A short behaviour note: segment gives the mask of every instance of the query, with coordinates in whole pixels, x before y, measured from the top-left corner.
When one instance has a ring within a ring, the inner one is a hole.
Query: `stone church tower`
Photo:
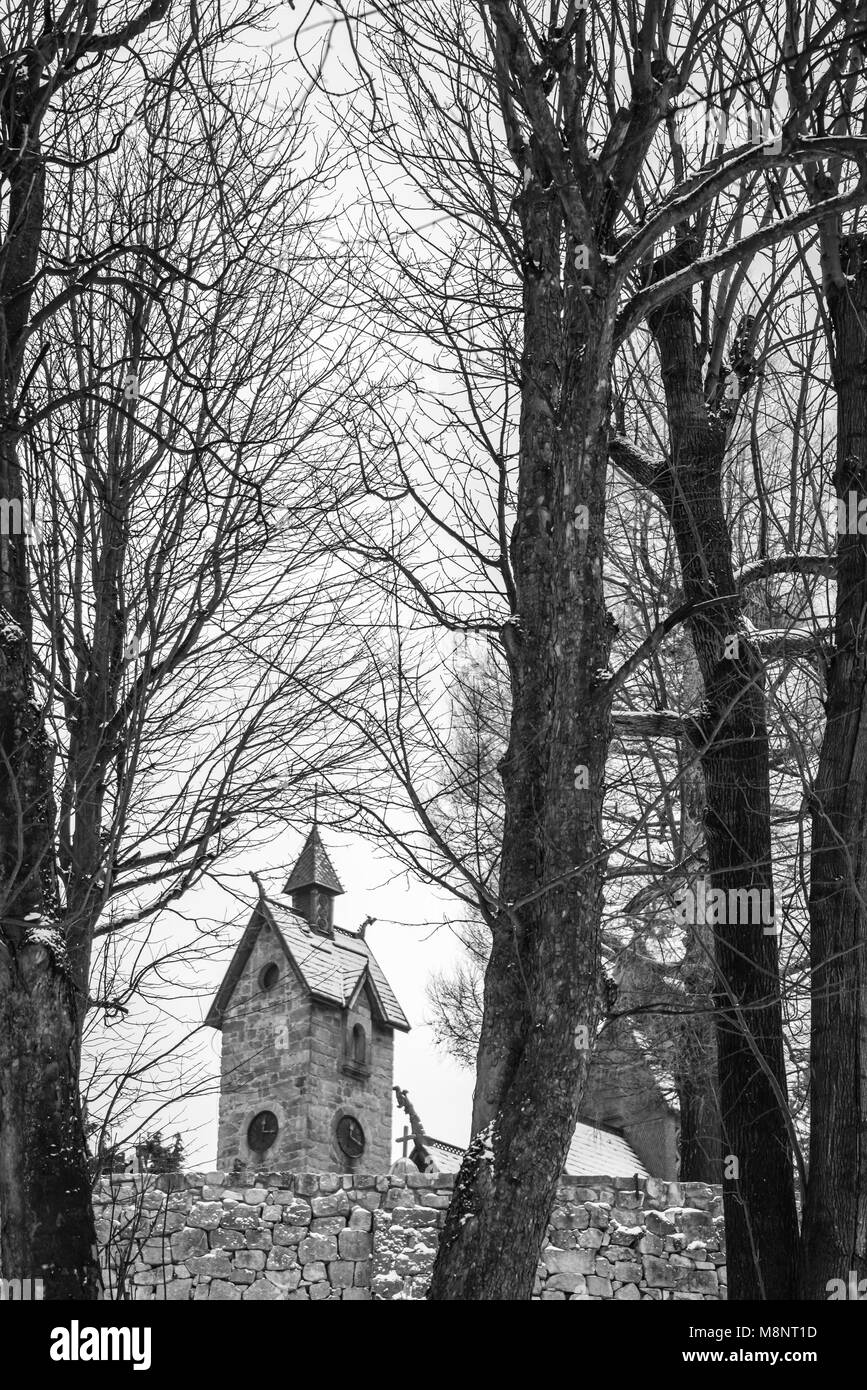
[[[260,886],[260,898],[205,1021],[223,1032],[217,1168],[229,1172],[239,1163],[252,1170],[383,1173],[391,1167],[393,1051],[394,1030],[408,1031],[408,1022],[361,932],[347,932],[334,923],[334,902],[343,892],[315,823],[282,893],[268,893]]]

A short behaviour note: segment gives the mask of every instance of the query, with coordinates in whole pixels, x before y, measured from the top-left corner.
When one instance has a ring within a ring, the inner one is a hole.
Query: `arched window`
[[[352,1029],[351,1058],[352,1062],[360,1066],[366,1065],[367,1060],[367,1041],[364,1028],[360,1024],[356,1024]]]

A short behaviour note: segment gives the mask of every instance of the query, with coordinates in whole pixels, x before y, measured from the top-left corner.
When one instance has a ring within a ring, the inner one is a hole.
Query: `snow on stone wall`
[[[94,1208],[108,1298],[191,1300],[423,1299],[454,1180],[453,1175],[313,1175],[270,1172],[251,1179],[215,1173],[104,1178],[94,1190]],[[704,1184],[595,1177],[562,1179],[540,1263],[534,1296],[543,1300],[713,1300],[726,1297],[721,1190]]]

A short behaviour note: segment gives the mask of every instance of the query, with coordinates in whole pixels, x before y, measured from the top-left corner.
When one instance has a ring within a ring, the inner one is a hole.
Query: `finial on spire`
[[[318,782],[314,784],[314,799],[313,822],[313,826],[316,827],[318,823]]]

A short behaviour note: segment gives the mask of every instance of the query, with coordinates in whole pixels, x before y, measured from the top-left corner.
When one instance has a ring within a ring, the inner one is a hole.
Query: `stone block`
[[[299,1226],[291,1227],[275,1226],[272,1237],[274,1245],[280,1247],[297,1246],[306,1235],[306,1228]]]
[[[241,1290],[230,1282],[215,1280],[208,1287],[208,1301],[241,1301]]]
[[[228,1255],[221,1251],[212,1251],[200,1257],[191,1257],[187,1262],[189,1268],[194,1275],[220,1279],[228,1279],[233,1271],[234,1266]]]
[[[340,1216],[332,1217],[316,1217],[311,1220],[309,1227],[310,1234],[329,1235],[336,1235],[346,1229],[346,1222],[344,1217]]]
[[[172,1255],[167,1242],[155,1241],[157,1242],[147,1242],[141,1247],[140,1260],[147,1265],[158,1266],[172,1263]]]
[[[362,1208],[356,1208],[351,1213],[349,1219],[348,1226],[350,1230],[371,1231],[373,1222],[372,1214],[369,1210]]]
[[[331,1285],[326,1282],[321,1282],[310,1285],[309,1290],[309,1298],[314,1301],[320,1301],[324,1299],[331,1299],[336,1295],[336,1290],[332,1290]]]
[[[624,1226],[617,1226],[609,1229],[610,1245],[627,1246],[635,1245],[644,1233],[643,1227],[637,1226],[628,1227]]]
[[[313,1235],[307,1237],[300,1242],[299,1249],[299,1258],[304,1264],[316,1261],[327,1261],[338,1257],[337,1237],[333,1236],[323,1236]]]
[[[633,1301],[640,1300],[641,1296],[639,1289],[635,1283],[626,1283],[619,1289],[615,1290],[614,1295],[614,1300],[624,1300]]]
[[[691,1292],[706,1295],[716,1295],[718,1291],[718,1279],[715,1271],[696,1270],[690,1275],[688,1287]]]
[[[624,1283],[633,1283],[637,1284],[643,1277],[642,1267],[638,1263],[631,1261],[616,1261],[614,1264],[614,1279],[619,1282]]]
[[[594,1275],[588,1275],[586,1279],[586,1290],[589,1295],[605,1298],[611,1298],[613,1294],[612,1284],[608,1278],[604,1278]]]
[[[328,1277],[333,1287],[351,1287],[353,1283],[354,1269],[354,1262],[350,1260],[333,1260],[327,1266]]]
[[[219,1227],[223,1216],[223,1208],[220,1202],[197,1202],[192,1207],[187,1217],[187,1224],[191,1227],[211,1230]]]
[[[444,1213],[431,1209],[419,1207],[414,1207],[410,1209],[398,1208],[398,1219],[403,1227],[416,1228],[436,1227],[442,1224]]]
[[[245,1234],[240,1231],[219,1229],[209,1232],[209,1244],[211,1249],[231,1250],[246,1248]]]
[[[673,1218],[667,1213],[651,1211],[646,1214],[645,1223],[648,1233],[658,1237],[672,1237],[676,1232],[676,1227]]]
[[[691,1240],[704,1236],[711,1237],[714,1233],[713,1217],[708,1212],[695,1208],[684,1208],[679,1213],[673,1214],[669,1212],[665,1214],[674,1216],[675,1224],[678,1230],[686,1235]]]
[[[577,1244],[579,1248],[595,1250],[602,1246],[604,1237],[602,1231],[596,1228],[589,1228],[577,1235]]]
[[[372,1235],[363,1231],[346,1229],[338,1235],[338,1251],[341,1259],[354,1260],[368,1259],[372,1255],[373,1249]]]
[[[327,1275],[325,1263],[319,1261],[315,1261],[303,1266],[301,1271],[304,1282],[310,1284],[326,1280]]]
[[[549,1246],[542,1250],[542,1262],[550,1274],[571,1273],[589,1274],[594,1271],[595,1263],[595,1255],[593,1251],[577,1250],[562,1250]]]
[[[191,1279],[174,1279],[166,1286],[165,1297],[167,1301],[186,1301],[192,1298],[193,1282]]]
[[[265,1269],[266,1255],[263,1250],[245,1250],[235,1252],[234,1259],[235,1268],[261,1271]]]
[[[333,1217],[340,1216],[344,1217],[349,1214],[350,1208],[349,1200],[344,1190],[340,1190],[330,1195],[311,1198],[312,1215],[316,1217]]]
[[[391,1188],[386,1195],[384,1206],[386,1210],[392,1211],[398,1208],[404,1208],[415,1209],[416,1205],[414,1194],[403,1188]]]
[[[585,1276],[579,1273],[559,1273],[551,1276],[547,1281],[545,1287],[549,1291],[559,1291],[573,1293],[582,1293],[586,1292]]]
[[[258,1279],[243,1291],[243,1301],[277,1301],[283,1298],[283,1290],[265,1276]]]
[[[283,1206],[281,1221],[287,1225],[308,1225],[312,1215],[311,1206],[306,1200],[296,1199]]]
[[[652,1256],[643,1256],[644,1278],[649,1287],[664,1288],[672,1288],[675,1283],[674,1273],[665,1261]]]
[[[208,1249],[208,1239],[207,1232],[202,1228],[180,1230],[171,1236],[171,1248],[172,1258],[176,1261],[184,1261],[191,1255],[205,1254]]]
[[[301,1277],[300,1270],[266,1270],[266,1278],[278,1288],[285,1291],[294,1290],[299,1286]]]
[[[258,1209],[237,1203],[234,1207],[225,1208],[221,1223],[223,1229],[233,1229],[245,1231],[262,1229],[262,1221],[258,1214]]]
[[[636,1249],[642,1254],[647,1254],[657,1256],[661,1256],[664,1248],[662,1239],[656,1236],[650,1235],[645,1235],[638,1241]]]

